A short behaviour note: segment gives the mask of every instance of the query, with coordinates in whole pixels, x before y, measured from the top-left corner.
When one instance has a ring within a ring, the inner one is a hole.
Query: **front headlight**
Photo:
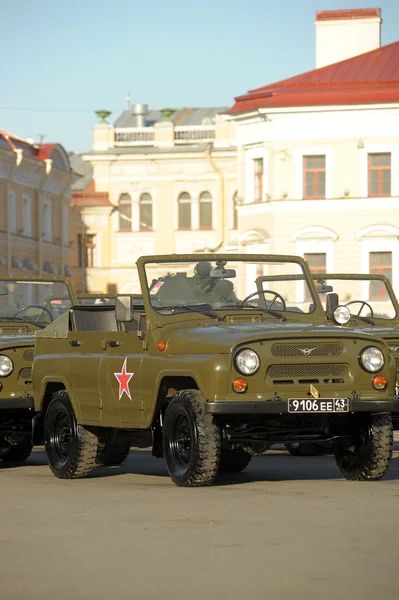
[[[252,375],[257,372],[260,366],[260,360],[258,354],[254,351],[250,349],[243,349],[236,354],[235,359],[235,364],[236,368],[241,374],[248,375]]]
[[[333,314],[333,318],[336,323],[342,325],[346,324],[350,319],[351,317],[351,313],[349,309],[347,307],[343,306],[339,306],[334,310]]]
[[[372,346],[365,349],[361,352],[359,357],[361,366],[367,371],[373,373],[380,371],[384,365],[384,358],[383,354],[379,348]]]
[[[13,370],[14,366],[12,361],[8,356],[4,355],[0,355],[0,377],[5,377],[11,374]]]

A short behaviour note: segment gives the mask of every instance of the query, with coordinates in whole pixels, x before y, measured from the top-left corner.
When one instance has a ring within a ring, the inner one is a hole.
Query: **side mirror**
[[[326,315],[329,320],[333,319],[334,312],[335,310],[339,305],[339,298],[337,293],[329,293],[326,297]]]
[[[115,314],[117,322],[131,322],[133,319],[132,301],[131,296],[117,296],[115,303]]]

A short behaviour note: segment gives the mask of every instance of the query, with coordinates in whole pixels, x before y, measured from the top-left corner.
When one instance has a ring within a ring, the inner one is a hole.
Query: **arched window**
[[[239,193],[235,192],[232,199],[232,228],[234,229],[238,229],[238,213],[237,208],[238,198],[238,194]]]
[[[178,228],[181,230],[191,230],[192,226],[191,211],[191,196],[186,192],[184,192],[179,195],[178,202]]]
[[[145,193],[140,196],[139,206],[140,230],[143,231],[152,231],[153,227],[152,201],[151,194]]]
[[[131,199],[129,194],[122,194],[119,199],[119,231],[132,231],[132,210]]]
[[[212,229],[212,195],[208,192],[201,192],[199,199],[199,229]]]

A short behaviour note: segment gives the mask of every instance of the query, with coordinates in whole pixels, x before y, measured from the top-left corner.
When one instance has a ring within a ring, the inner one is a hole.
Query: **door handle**
[[[116,340],[111,340],[107,342],[107,345],[110,347],[116,347],[120,346],[120,342]]]
[[[78,340],[70,340],[69,343],[71,346],[76,347],[80,346],[82,345],[82,341]]]

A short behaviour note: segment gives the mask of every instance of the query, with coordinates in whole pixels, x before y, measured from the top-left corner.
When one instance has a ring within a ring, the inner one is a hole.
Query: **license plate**
[[[348,398],[309,398],[305,399],[301,398],[290,398],[288,401],[288,413],[342,413],[349,412],[349,402]]]

